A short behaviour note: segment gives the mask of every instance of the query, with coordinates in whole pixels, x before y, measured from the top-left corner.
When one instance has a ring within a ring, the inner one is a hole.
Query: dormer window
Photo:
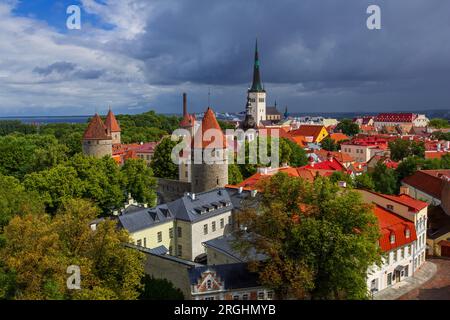
[[[410,230],[408,227],[405,231],[405,236],[406,238],[410,238]]]
[[[393,244],[395,243],[395,235],[396,234],[392,233],[390,235],[390,243]]]

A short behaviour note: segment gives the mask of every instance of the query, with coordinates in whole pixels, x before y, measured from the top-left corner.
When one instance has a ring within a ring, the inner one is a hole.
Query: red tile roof
[[[332,156],[336,159],[341,163],[355,162],[353,161],[355,161],[348,153],[342,152],[335,151],[331,152]],[[329,152],[329,151],[322,149],[320,150],[315,150],[314,153],[318,155],[318,156],[322,161],[327,160]]]
[[[192,127],[195,123],[195,121],[196,119],[194,114],[187,114],[189,113],[185,114],[179,124],[180,127],[183,128],[187,128]]]
[[[416,117],[416,115],[412,113],[382,113],[375,117],[374,121],[379,122],[413,122]]]
[[[414,224],[410,221],[387,210],[380,206],[374,206],[374,213],[377,218],[380,230],[381,236],[379,240],[380,245],[381,249],[385,252],[398,248],[411,243],[418,239],[417,237]],[[393,243],[390,242],[391,235],[396,235]],[[407,230],[409,230],[409,237],[407,237]]]
[[[406,177],[401,181],[437,199],[441,199],[442,189],[443,191],[444,183],[450,183],[437,175],[450,178],[450,170],[420,170],[416,172],[411,176]]]
[[[226,148],[227,144],[226,138],[221,129],[216,118],[213,110],[209,106],[202,120],[201,127],[197,131],[194,138],[193,144],[194,148]],[[215,131],[218,135],[218,137],[212,135],[212,137],[205,135],[205,133],[212,134],[213,132],[212,130],[208,132],[209,129],[217,130]],[[215,140],[217,137],[218,141]]]
[[[111,132],[120,132],[121,130],[119,125],[115,117],[115,116],[111,110],[109,110],[105,121],[105,125],[110,131]]]
[[[83,136],[83,139],[92,140],[107,140],[111,139],[111,135],[108,135],[107,129],[99,115],[96,113],[89,123],[87,128]]]
[[[342,171],[346,172],[346,168],[334,157],[331,161],[329,160],[324,161],[316,163],[312,163],[305,166],[302,168],[318,170],[323,170]]]
[[[408,207],[410,211],[416,212],[416,213],[425,208],[429,205],[427,204],[429,203],[415,199],[408,195],[404,194],[398,196],[396,195],[388,195],[368,190],[366,190],[366,191],[384,198],[398,203]]]

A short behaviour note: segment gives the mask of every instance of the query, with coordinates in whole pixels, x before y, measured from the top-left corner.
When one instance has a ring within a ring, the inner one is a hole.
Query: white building
[[[375,293],[391,286],[413,275],[414,271],[414,248],[417,242],[417,236],[414,223],[378,205],[374,208],[374,212],[378,220],[381,236],[379,240],[379,245],[384,253],[381,266],[374,266],[368,270],[367,284],[369,291]]]

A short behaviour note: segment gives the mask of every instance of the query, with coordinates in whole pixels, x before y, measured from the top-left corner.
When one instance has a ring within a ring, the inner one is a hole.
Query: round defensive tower
[[[191,167],[192,171],[191,184],[191,191],[194,193],[202,192],[221,187],[223,187],[228,184],[228,168],[226,143],[226,139],[219,125],[212,109],[208,108],[204,116],[200,127],[197,131],[194,140],[192,154],[192,162]],[[195,153],[201,151],[203,155],[209,152],[216,152],[215,157],[219,156],[223,161],[219,161],[209,164],[205,162],[205,159],[202,159],[202,163],[195,163]],[[212,139],[205,137],[205,132],[211,129],[215,129],[218,134]]]
[[[82,142],[82,148],[83,154],[89,156],[93,156],[97,158],[101,158],[105,156],[112,156],[112,140],[111,136],[108,132],[108,130],[101,119],[97,113],[90,122],[84,134]]]

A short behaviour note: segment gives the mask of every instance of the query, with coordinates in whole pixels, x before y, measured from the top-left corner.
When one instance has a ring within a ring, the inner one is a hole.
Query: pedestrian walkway
[[[427,261],[415,272],[414,276],[407,278],[400,282],[393,285],[392,286],[374,294],[373,299],[376,300],[395,300],[399,298],[414,289],[420,286],[429,280],[435,275],[437,270],[437,266],[433,263],[429,261]]]

